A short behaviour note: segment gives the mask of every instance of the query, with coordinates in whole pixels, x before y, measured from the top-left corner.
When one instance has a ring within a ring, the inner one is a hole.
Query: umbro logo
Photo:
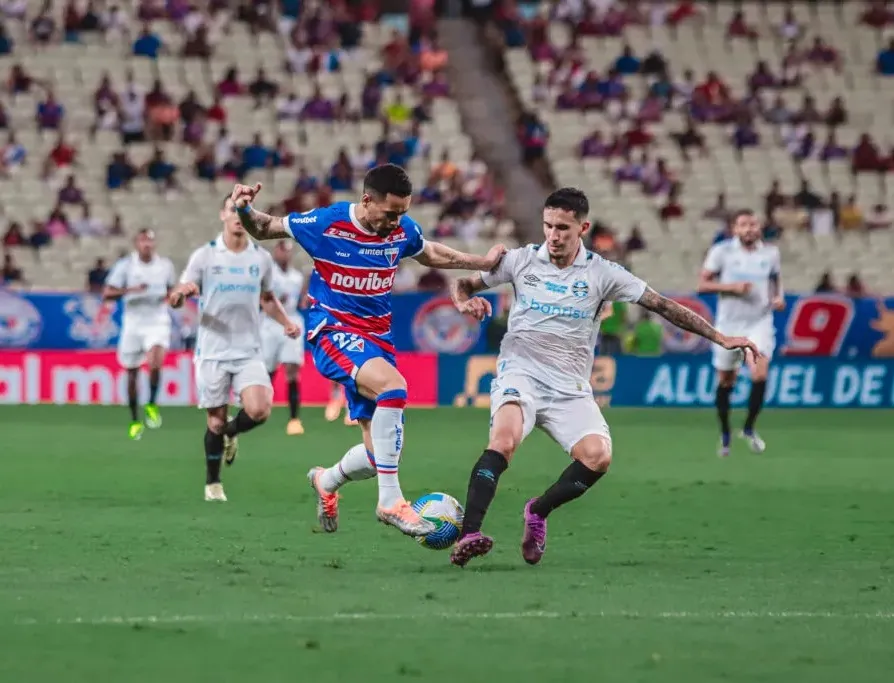
[[[525,284],[529,286],[536,287],[541,280],[537,276],[532,274],[524,275]]]

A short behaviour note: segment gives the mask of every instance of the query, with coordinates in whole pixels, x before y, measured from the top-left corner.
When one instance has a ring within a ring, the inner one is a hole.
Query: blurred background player
[[[773,311],[785,309],[781,275],[781,261],[778,246],[763,243],[761,222],[751,210],[741,210],[732,219],[733,238],[713,246],[707,254],[699,281],[699,292],[718,294],[716,321],[717,328],[726,334],[746,336],[755,341],[762,355],[754,367],[750,368],[751,384],[747,416],[740,436],[747,440],[752,452],[761,453],[766,449],[765,443],[755,430],[755,424],[764,402],[769,364],[775,349],[775,334]],[[738,351],[713,347],[713,365],[717,372],[716,404],[721,430],[721,441],[718,453],[722,458],[728,456],[730,447],[730,400],[742,358]]]
[[[537,425],[551,436],[572,458],[572,462],[545,493],[528,501],[523,512],[525,526],[521,549],[525,562],[537,564],[546,548],[547,517],[552,511],[586,493],[607,471],[613,458],[610,431],[594,397],[590,382],[594,349],[606,301],[638,303],[676,325],[726,348],[758,350],[747,338],[725,336],[692,311],[656,293],[642,281],[617,264],[586,251],[581,237],[589,230],[589,203],[584,193],[574,188],[561,188],[547,197],[543,211],[544,244],[510,250],[496,269],[455,280],[452,293],[457,309],[481,320],[492,312],[489,301],[473,294],[494,286],[511,282],[517,295],[509,316],[509,328],[501,344],[496,376],[491,385],[491,427],[488,445],[474,467],[470,477],[461,536],[451,554],[451,563],[461,566],[491,550],[494,541],[480,532],[485,514],[496,493],[497,484],[520,444]]]
[[[342,409],[346,408],[347,402],[344,388],[337,381],[330,381],[330,398],[325,408],[324,415],[326,420],[330,422],[336,421],[341,414]],[[352,419],[349,412],[345,413],[344,424],[350,426],[354,426],[358,424],[357,420]]]
[[[300,334],[300,327],[291,320],[272,290],[273,260],[269,252],[250,241],[236,212],[233,198],[227,197],[220,212],[223,231],[218,237],[194,251],[178,284],[169,295],[170,306],[178,309],[189,296],[201,296],[199,325],[194,357],[199,409],[207,410],[207,428],[204,439],[206,467],[205,501],[227,501],[220,477],[222,457],[230,466],[237,455],[237,435],[264,423],[269,416],[272,405],[272,386],[261,353],[261,310],[282,326],[287,337],[294,338]],[[227,420],[231,391],[238,396],[242,407],[234,418]]]
[[[424,536],[437,528],[414,511],[402,494],[397,471],[404,440],[404,410],[407,400],[407,382],[397,369],[391,332],[392,312],[391,292],[400,259],[410,257],[431,268],[489,270],[498,263],[505,249],[501,246],[492,248],[485,257],[466,254],[424,239],[420,226],[407,215],[413,190],[409,177],[400,166],[385,164],[373,168],[365,175],[361,200],[356,203],[344,202],[279,218],[255,210],[249,206],[262,187],[238,185],[234,194],[245,229],[256,239],[294,238],[315,261],[308,292],[307,336],[318,371],[328,379],[337,381],[345,387],[350,418],[359,420],[364,442],[349,450],[338,464],[326,470],[314,467],[307,475],[318,496],[318,518],[325,531],[337,530],[338,488],[347,481],[378,476],[379,495],[376,518],[410,536]]]
[[[157,255],[153,230],[143,229],[135,237],[135,252],[117,261],[106,279],[102,297],[106,301],[123,299],[124,305],[123,322],[117,350],[118,363],[128,371],[128,401],[131,417],[128,433],[131,439],[140,440],[145,428],[138,416],[138,383],[139,371],[145,359],[149,366],[149,392],[148,401],[144,408],[145,426],[155,429],[163,424],[157,401],[161,370],[166,352],[170,346],[171,330],[171,317],[165,301],[175,282],[174,265],[169,259]]]
[[[298,310],[305,292],[305,279],[303,274],[292,266],[293,243],[282,239],[272,250],[274,264],[271,287],[275,296],[279,299],[290,318],[302,332],[293,339],[286,336],[281,325],[267,315],[263,317],[261,333],[264,362],[272,382],[280,363],[286,375],[289,412],[290,418],[286,428],[287,435],[300,435],[304,433],[304,428],[299,416],[300,404],[300,374],[304,361],[304,323],[302,315]]]

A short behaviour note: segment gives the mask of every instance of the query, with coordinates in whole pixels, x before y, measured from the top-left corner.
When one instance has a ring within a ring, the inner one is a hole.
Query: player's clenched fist
[[[290,323],[284,327],[284,332],[286,336],[292,339],[295,339],[299,337],[301,333],[301,327],[294,323]]]
[[[485,256],[485,261],[488,267],[481,269],[485,271],[491,271],[495,269],[500,262],[507,251],[507,249],[503,244],[499,244],[492,247]]]
[[[480,297],[475,297],[457,304],[457,309],[462,313],[470,315],[481,321],[492,314],[492,308],[490,303],[487,299]]]
[[[237,208],[243,208],[249,205],[255,198],[262,188],[261,183],[257,183],[253,186],[240,184],[236,184],[231,194],[231,198]]]

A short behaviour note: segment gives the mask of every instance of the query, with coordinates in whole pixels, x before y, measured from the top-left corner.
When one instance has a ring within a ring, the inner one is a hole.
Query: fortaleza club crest
[[[415,314],[412,324],[412,333],[417,350],[432,353],[459,354],[469,351],[476,343],[480,335],[481,325],[474,317],[458,312],[449,297],[437,297],[423,304]]]
[[[107,304],[103,302],[101,296],[86,294],[70,298],[64,304],[64,310],[71,320],[69,334],[72,339],[84,342],[89,347],[106,347],[118,334],[119,328],[112,316],[116,308],[114,304]]]
[[[399,254],[399,248],[386,248],[383,252],[388,261],[390,265],[394,265],[395,262]]]
[[[42,318],[38,310],[26,299],[10,292],[0,290],[0,347],[25,347],[38,339],[42,330]]]

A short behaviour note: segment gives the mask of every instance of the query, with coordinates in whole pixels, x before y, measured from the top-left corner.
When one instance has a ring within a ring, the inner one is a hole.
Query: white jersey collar
[[[571,265],[576,266],[581,266],[586,265],[587,259],[587,251],[584,247],[583,242],[579,241],[578,251],[574,260]],[[547,244],[543,243],[537,251],[537,256],[541,261],[550,262],[550,259]]]
[[[148,266],[154,265],[158,261],[159,257],[157,253],[153,255],[149,262],[143,262],[136,250],[134,250],[131,255],[132,262],[136,265],[142,264]]]
[[[732,242],[735,247],[747,251],[751,251],[742,244],[741,240],[737,237],[733,237]],[[755,241],[753,250],[756,251],[760,249],[764,246],[763,241],[759,239],[760,240]]]
[[[371,235],[376,234],[364,227],[356,216],[356,203],[351,203],[349,207],[349,216],[352,224],[359,230],[366,234]]]

